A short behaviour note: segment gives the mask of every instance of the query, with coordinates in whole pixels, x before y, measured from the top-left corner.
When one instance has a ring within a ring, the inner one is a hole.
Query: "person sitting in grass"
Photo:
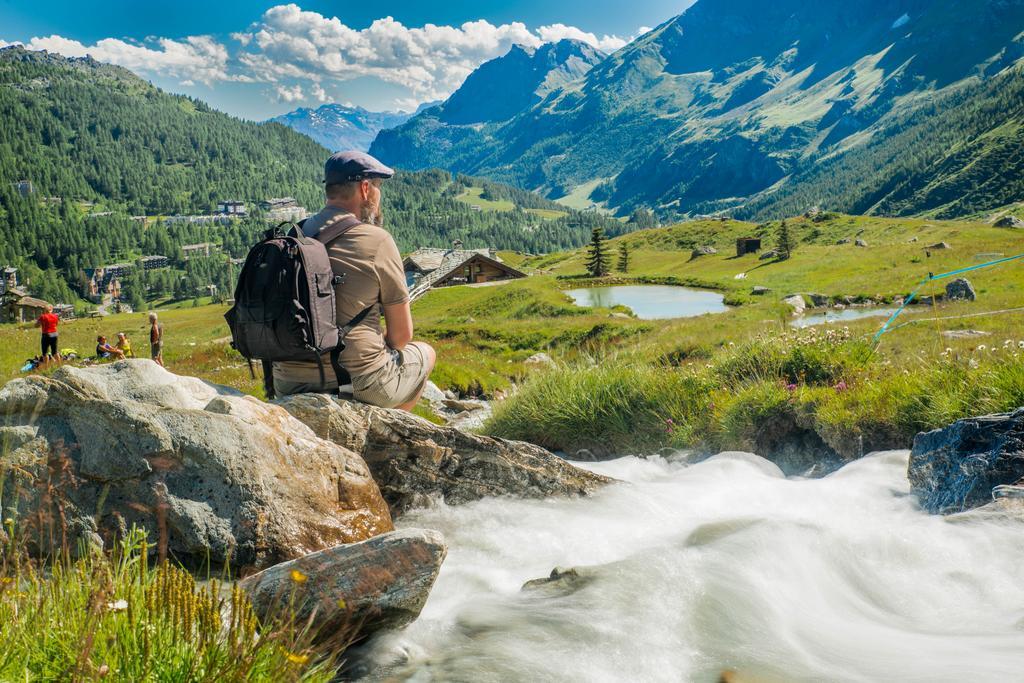
[[[125,358],[129,358],[134,357],[131,346],[131,344],[125,332],[119,332],[117,336],[118,340],[115,346],[118,350],[120,350]]]
[[[115,358],[119,360],[123,360],[125,356],[121,350],[108,344],[105,336],[100,335],[97,337],[96,354],[97,359],[104,359]]]

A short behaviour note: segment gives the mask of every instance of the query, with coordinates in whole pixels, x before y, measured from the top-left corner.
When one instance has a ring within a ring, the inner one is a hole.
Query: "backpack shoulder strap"
[[[349,214],[340,214],[334,217],[325,224],[315,238],[326,246],[336,239],[353,228],[364,223],[351,213]]]

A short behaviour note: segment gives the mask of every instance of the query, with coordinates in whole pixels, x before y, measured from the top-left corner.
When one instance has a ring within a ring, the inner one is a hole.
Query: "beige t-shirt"
[[[334,274],[345,276],[344,282],[336,288],[337,321],[339,325],[345,325],[367,307],[372,306],[372,310],[345,338],[345,348],[340,357],[341,365],[354,377],[374,372],[388,362],[390,355],[381,326],[382,305],[391,305],[409,302],[409,297],[402,260],[392,236],[382,228],[367,224],[362,224],[352,228],[328,245],[328,253]],[[274,379],[298,383],[319,384],[319,367],[314,362],[291,361],[274,364]],[[328,207],[306,221],[303,227],[306,234],[315,234],[328,219],[347,212]],[[330,386],[336,385],[328,356],[324,356],[325,375]]]

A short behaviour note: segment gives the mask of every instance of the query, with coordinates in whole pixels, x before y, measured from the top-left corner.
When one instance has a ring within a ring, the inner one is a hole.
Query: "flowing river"
[[[821,480],[787,479],[769,461],[742,454],[723,454],[695,465],[629,457],[587,467],[623,481],[585,499],[512,500],[490,499],[459,507],[441,506],[408,514],[400,525],[433,528],[445,533],[450,551],[421,617],[403,632],[380,636],[368,647],[373,679],[431,681],[716,681],[725,669],[735,671],[738,681],[1007,681],[1024,679],[1024,527],[990,521],[952,521],[919,512],[906,480],[907,452],[870,455]],[[581,567],[581,579],[522,591],[523,582],[548,575],[554,567]]]

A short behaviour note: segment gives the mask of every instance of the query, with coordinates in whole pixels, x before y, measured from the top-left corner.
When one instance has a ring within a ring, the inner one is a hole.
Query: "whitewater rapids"
[[[1003,681],[1024,679],[1024,525],[981,519],[947,520],[920,512],[908,490],[906,451],[867,456],[820,480],[788,479],[769,461],[745,454],[723,454],[695,465],[629,457],[587,467],[622,481],[588,498],[535,500],[490,499],[459,507],[441,506],[408,514],[400,525],[441,530],[449,543],[449,553],[421,617],[403,632],[382,635],[369,645],[370,678],[424,681],[715,681],[728,669],[742,681]],[[520,590],[525,581],[547,576],[554,567],[588,567],[594,578],[576,589]]]

